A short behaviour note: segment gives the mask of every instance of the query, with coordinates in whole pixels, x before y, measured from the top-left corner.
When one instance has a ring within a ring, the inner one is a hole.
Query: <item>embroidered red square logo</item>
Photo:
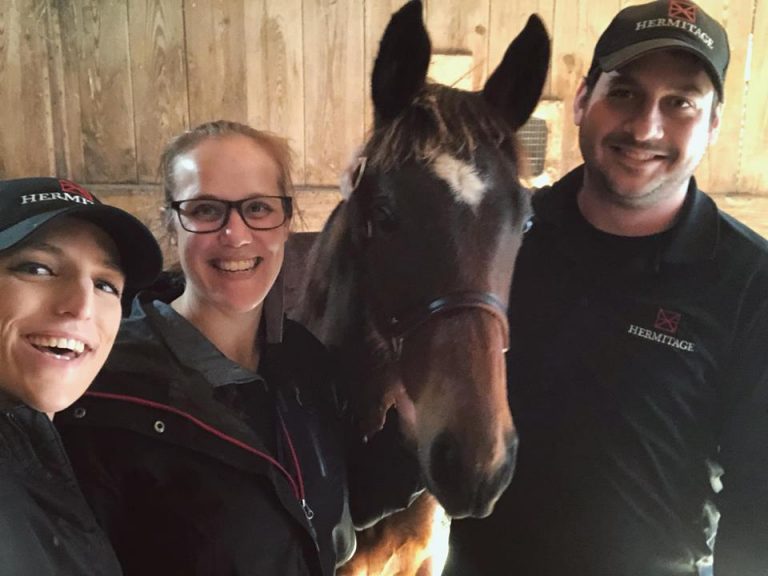
[[[691,2],[684,0],[670,0],[669,7],[669,17],[672,18],[684,19],[692,23],[696,23],[696,5]]]
[[[677,332],[681,318],[681,314],[663,309],[659,309],[654,327],[659,330],[672,334]]]
[[[66,193],[73,193],[81,196],[92,202],[94,201],[93,196],[86,190],[70,180],[60,179],[59,182],[61,186],[62,191]]]

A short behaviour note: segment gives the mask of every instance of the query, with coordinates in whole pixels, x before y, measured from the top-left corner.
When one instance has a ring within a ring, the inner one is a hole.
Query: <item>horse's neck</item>
[[[300,303],[298,311],[299,320],[325,344],[330,347],[342,347],[362,315],[362,304],[358,294],[359,286],[352,261],[351,244],[346,213],[346,205],[343,203],[333,212],[320,235],[316,239],[308,255],[309,267],[302,286]]]
[[[308,256],[310,266],[303,285],[298,313],[300,321],[326,345],[339,351],[345,379],[351,387],[347,392],[347,396],[367,433],[375,431],[383,425],[384,414],[391,403],[392,392],[399,385],[397,365],[392,363],[390,347],[374,329],[366,307],[366,299],[361,287],[360,277],[361,271],[353,252],[350,227],[347,219],[346,206],[342,203],[331,216],[315,242]]]

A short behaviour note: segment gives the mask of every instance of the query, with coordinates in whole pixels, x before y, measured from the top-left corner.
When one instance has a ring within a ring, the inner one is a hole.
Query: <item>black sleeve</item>
[[[729,405],[720,447],[720,458],[724,471],[722,479],[723,488],[718,500],[721,517],[715,542],[714,559],[715,576],[768,575],[768,302],[766,302],[735,347],[735,366],[726,385],[734,395]]]

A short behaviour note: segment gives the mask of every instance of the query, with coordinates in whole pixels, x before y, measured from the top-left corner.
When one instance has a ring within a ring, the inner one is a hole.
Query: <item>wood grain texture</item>
[[[79,68],[80,105],[81,110],[85,180],[91,182],[135,182],[137,178],[134,115],[128,41],[128,16],[126,3],[120,0],[64,0],[72,3],[76,11],[76,30],[62,32],[62,42],[76,42]]]
[[[471,78],[472,90],[481,90],[489,71],[489,38],[490,16],[490,0],[430,0],[427,5],[426,23],[432,42],[433,52],[470,54],[473,59]]]
[[[248,118],[246,84],[244,2],[249,0],[184,0],[185,32],[186,37],[189,110],[189,120],[192,126],[218,119],[223,119],[246,122]]]
[[[753,44],[751,59],[749,63],[749,83],[746,87],[744,126],[738,181],[734,189],[742,191],[751,191],[768,196],[768,119],[768,46],[768,35],[764,32],[768,31],[768,0],[758,0],[756,6],[753,28],[755,32],[752,37]],[[764,216],[764,221],[768,223],[768,212]]]
[[[737,176],[742,150],[742,124],[745,102],[745,63],[747,58],[749,39],[749,33],[752,29],[754,0],[699,0],[701,7],[711,16],[723,24],[728,34],[731,54],[731,58],[726,79],[724,102],[718,140],[710,146],[702,162],[696,171],[697,179],[701,188],[709,192],[716,193],[731,192],[737,188]]]
[[[298,183],[306,182],[305,120],[304,113],[304,45],[302,21],[302,0],[254,0],[245,2],[245,20],[246,24],[245,49],[247,85],[248,121],[253,127],[269,130],[287,138],[296,156],[293,179]]]
[[[50,1],[48,13],[48,33],[47,38],[50,74],[53,148],[56,175],[79,181],[84,179],[84,161],[79,79],[79,70],[80,66],[77,43],[69,39],[77,29],[78,16],[72,3]]]
[[[588,0],[572,0],[567,2],[559,1],[555,6],[553,37],[553,57],[551,62],[552,78],[551,89],[553,94],[564,102],[564,113],[561,139],[562,145],[562,165],[565,172],[581,163],[582,159],[578,146],[578,131],[573,122],[573,100],[580,83],[587,72],[591,62],[594,47],[599,36],[621,7],[619,0],[605,0],[598,3]]]
[[[306,143],[306,183],[314,185],[335,185],[353,152],[362,143],[364,122],[363,55],[363,4],[357,0],[304,0],[304,26],[306,51],[304,60]]]
[[[509,45],[524,27],[529,17],[534,13],[539,15],[544,22],[550,37],[554,28],[555,0],[523,0],[512,2],[493,0],[491,6],[489,32],[489,75],[499,65]],[[548,79],[543,91],[544,96],[551,95],[552,69],[550,64]]]
[[[45,0],[6,0],[0,4],[0,127],[0,177],[9,177],[25,175],[47,175],[53,173],[55,166],[50,99],[47,35],[48,7]]]
[[[158,178],[158,161],[163,148],[169,139],[183,131],[189,125],[183,15],[183,0],[128,0],[129,32],[131,52],[131,70],[134,99],[137,112],[135,120],[138,183],[156,182]]]
[[[245,121],[288,137],[297,155],[296,184],[332,186],[370,126],[370,76],[380,37],[390,17],[405,0],[1,0],[0,11],[0,176],[15,177],[33,173],[52,173],[88,183],[153,183],[157,156],[166,140],[191,124],[222,117]],[[542,14],[553,38],[553,58],[545,97],[563,102],[563,121],[553,124],[553,142],[563,173],[581,161],[571,107],[576,90],[588,66],[596,38],[619,8],[642,0],[424,0],[426,22],[437,51],[472,54],[473,82],[481,84],[532,11]],[[725,112],[719,141],[706,156],[697,173],[702,188],[711,192],[768,195],[768,146],[764,146],[768,122],[768,38],[768,0],[700,0],[705,8],[728,28],[733,56],[726,85]],[[747,49],[753,29],[751,59]]]

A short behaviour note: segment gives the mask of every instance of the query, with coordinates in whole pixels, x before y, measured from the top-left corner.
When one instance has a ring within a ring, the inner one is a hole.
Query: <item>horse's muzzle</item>
[[[427,481],[428,489],[438,500],[451,518],[473,517],[482,518],[491,514],[498,499],[511,481],[515,469],[518,441],[516,433],[512,432],[507,440],[506,458],[491,471],[477,467],[470,460],[453,434],[446,431],[437,436],[430,449],[429,477]]]

